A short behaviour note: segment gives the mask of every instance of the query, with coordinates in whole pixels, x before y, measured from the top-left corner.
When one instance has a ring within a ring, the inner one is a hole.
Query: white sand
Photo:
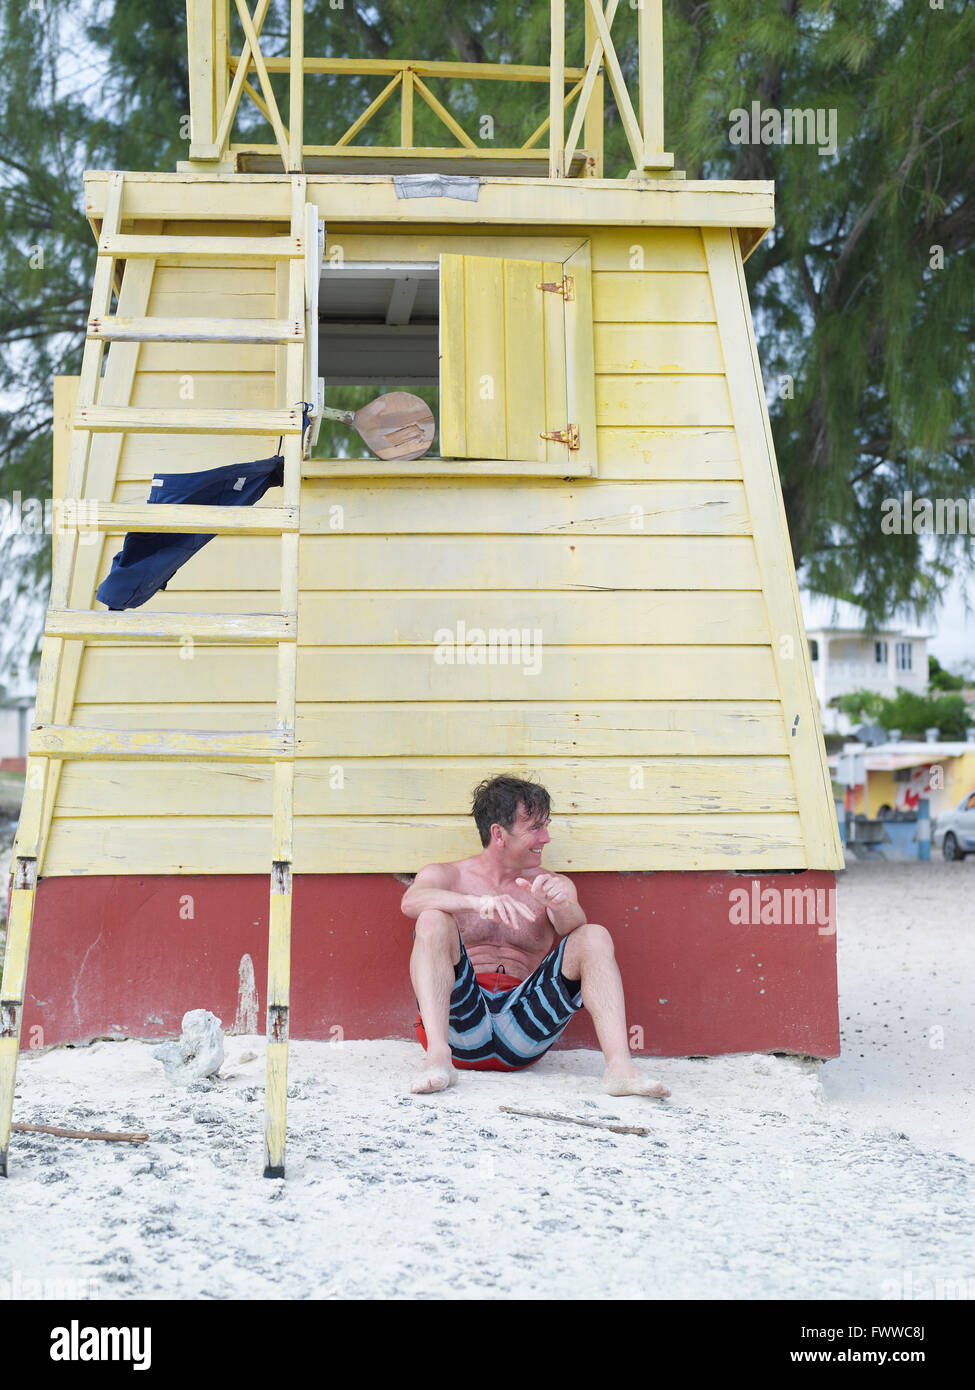
[[[641,1062],[672,1088],[671,1100],[615,1099],[600,1093],[601,1057],[590,1051],[554,1052],[524,1074],[462,1073],[451,1091],[426,1098],[407,1094],[420,1049],[407,1041],[292,1044],[286,1180],[262,1178],[263,1038],[229,1037],[221,1079],[182,1092],[166,1083],[150,1043],[117,1040],[23,1056],[14,1118],[84,1128],[148,1129],[151,1142],[137,1147],[16,1134],[3,1200],[0,1297],[71,1293],[98,1298],[579,1298],[831,1299],[975,1295],[970,987],[973,959],[975,865],[855,865],[839,880],[842,1058],[825,1064],[757,1054]],[[501,1104],[652,1127],[653,1138],[501,1113]],[[943,1048],[929,1047],[932,1027],[944,1027]]]

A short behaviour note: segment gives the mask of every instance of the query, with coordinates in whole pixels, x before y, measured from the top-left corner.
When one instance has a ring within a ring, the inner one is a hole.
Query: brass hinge
[[[574,276],[564,276],[559,282],[545,282],[537,283],[536,287],[543,291],[551,292],[560,294],[565,301],[572,301],[574,297]]]
[[[578,450],[580,446],[579,426],[570,423],[565,430],[540,433],[541,438],[555,442],[566,444],[570,450]]]

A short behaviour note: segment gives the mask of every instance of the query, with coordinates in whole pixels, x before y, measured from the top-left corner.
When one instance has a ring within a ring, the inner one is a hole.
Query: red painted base
[[[833,872],[755,876],[718,873],[580,873],[573,876],[588,915],[611,930],[623,979],[632,1050],[637,1054],[679,1056],[777,1050],[823,1058],[839,1056]],[[45,878],[38,885],[21,1044],[23,1049],[114,1034],[150,1038],[178,1035],[184,1012],[203,1007],[218,1015],[227,1031],[264,1032],[269,880],[266,876]],[[398,910],[405,886],[389,874],[296,876],[293,907],[291,1036],[300,1039],[415,1037],[416,1004],[408,975],[413,925]],[[590,1016],[583,1010],[572,1021],[556,1047],[598,1047]],[[247,988],[247,955],[252,963],[257,995]]]

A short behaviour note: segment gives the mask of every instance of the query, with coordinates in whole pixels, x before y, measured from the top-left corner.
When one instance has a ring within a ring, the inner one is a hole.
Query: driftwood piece
[[[129,1132],[83,1131],[51,1126],[13,1123],[12,1129],[16,1131],[42,1133],[77,1139],[90,1139],[137,1143],[146,1142],[150,1137],[147,1132]]]
[[[525,1116],[565,1122],[609,1130],[617,1133],[634,1134],[645,1137],[653,1137],[654,1131],[643,1127],[622,1125],[587,1119],[561,1114],[519,1109],[502,1105],[498,1107],[503,1112]]]

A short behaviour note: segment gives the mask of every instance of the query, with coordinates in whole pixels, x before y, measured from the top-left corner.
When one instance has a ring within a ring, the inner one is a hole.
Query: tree
[[[774,435],[795,559],[811,589],[861,604],[878,624],[903,602],[930,608],[954,567],[971,559],[970,540],[941,536],[928,553],[920,536],[880,533],[880,503],[908,488],[926,496],[968,496],[974,480],[975,388],[972,371],[975,301],[972,247],[975,225],[975,103],[964,96],[975,80],[975,8],[950,0],[939,10],[924,4],[889,5],[879,0],[837,0],[810,7],[797,0],[768,4],[730,0],[706,6],[680,0],[666,8],[668,128],[690,176],[776,179],[777,225],[746,266],[766,380],[790,384],[771,403]],[[756,101],[764,108],[803,108],[836,113],[837,154],[824,158],[807,144],[728,144],[728,111]]]
[[[965,688],[966,678],[962,675],[952,675],[943,668],[937,658],[933,655],[929,655],[928,659],[929,669],[929,680],[928,684],[929,692],[934,690],[947,691],[959,691]]]
[[[938,727],[942,738],[961,740],[965,738],[970,722],[968,707],[960,694],[923,695],[898,687],[895,697],[889,698],[870,691],[860,690],[837,698],[836,705],[854,720],[862,719],[879,723],[885,730],[900,729],[904,736],[922,738],[927,728]]]
[[[971,349],[975,331],[975,104],[963,96],[975,77],[975,6],[945,0],[943,8],[872,0],[764,0],[665,0],[666,141],[689,178],[766,179],[776,183],[777,225],[746,263],[762,367],[772,389],[772,424],[795,560],[809,588],[861,604],[876,624],[904,603],[919,615],[935,603],[948,576],[971,558],[970,539],[882,533],[879,504],[909,488],[919,497],[967,497],[974,484],[975,396]],[[49,476],[52,373],[78,371],[95,251],[78,196],[84,167],[170,169],[186,155],[187,73],[184,0],[46,0],[37,10],[18,0],[0,0],[0,53],[5,77],[0,256],[0,392],[12,406],[0,419],[3,490],[45,495]],[[546,63],[549,7],[521,0],[386,0],[383,5],[347,0],[340,6],[306,4],[307,53],[445,57]],[[499,145],[519,144],[547,115],[547,87],[504,82],[430,82],[475,138],[486,115]],[[309,79],[306,129],[335,140],[384,85],[379,77]],[[834,114],[836,144],[734,142],[732,112],[755,103],[763,110],[809,110],[828,138]],[[620,3],[613,32],[631,93],[636,93],[636,7]],[[632,163],[607,82],[606,175],[623,176]],[[288,5],[274,0],[261,42],[270,53],[286,51]],[[367,125],[361,138],[395,144],[397,109],[389,103]],[[580,0],[568,0],[569,62],[582,61],[584,11]],[[418,102],[416,142],[444,143],[443,126]],[[92,56],[95,85],[64,89],[78,51]],[[40,587],[49,549],[38,545],[24,581]],[[264,125],[254,107],[243,108],[242,127]],[[273,79],[282,100],[286,79]]]

